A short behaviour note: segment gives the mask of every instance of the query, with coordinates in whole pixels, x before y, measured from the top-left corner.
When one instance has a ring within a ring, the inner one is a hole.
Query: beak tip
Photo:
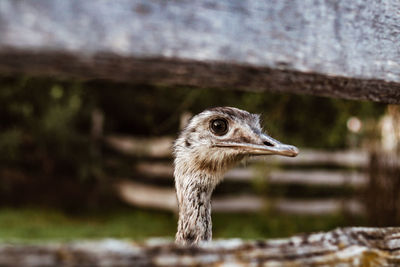
[[[299,153],[299,149],[296,147],[294,147],[294,156],[297,156]]]
[[[299,149],[297,147],[293,146],[291,146],[290,150],[291,154],[290,152],[290,157],[296,157],[299,153]]]

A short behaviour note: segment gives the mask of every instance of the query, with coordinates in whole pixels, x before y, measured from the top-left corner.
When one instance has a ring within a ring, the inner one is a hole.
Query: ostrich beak
[[[256,138],[257,142],[248,141],[244,142],[243,141],[239,142],[232,142],[220,143],[215,146],[220,147],[227,147],[239,150],[244,154],[251,155],[278,155],[290,157],[294,157],[298,155],[299,151],[297,147],[290,145],[284,144],[273,138],[263,133],[259,133]]]
[[[263,145],[255,145],[257,144],[250,146],[252,147],[249,152],[253,155],[279,155],[291,157],[294,157],[298,155],[299,151],[297,147],[290,145],[284,144],[266,134],[262,133],[260,136],[261,142],[262,140]]]

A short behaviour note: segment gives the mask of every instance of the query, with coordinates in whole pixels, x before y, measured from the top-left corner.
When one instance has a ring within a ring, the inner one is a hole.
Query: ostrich
[[[211,211],[211,195],[215,187],[223,178],[224,173],[247,156],[260,155],[280,155],[292,157],[298,155],[298,149],[293,146],[283,144],[264,133],[259,122],[259,116],[233,107],[216,107],[204,111],[193,117],[174,143],[174,173],[179,212],[178,229],[176,236],[176,243],[183,245],[191,245],[210,240],[212,236]]]

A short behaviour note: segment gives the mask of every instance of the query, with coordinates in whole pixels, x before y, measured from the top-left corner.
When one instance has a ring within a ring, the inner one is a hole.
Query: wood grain
[[[268,1],[223,1],[199,0],[195,1],[117,0],[112,2],[91,0],[83,1],[46,0],[26,1],[2,0],[0,7],[0,73],[26,73],[32,75],[53,75],[86,79],[101,79],[167,86],[186,86],[259,91],[274,91],[311,94],[334,97],[400,103],[400,17],[400,4],[397,0],[335,1],[272,0]]]

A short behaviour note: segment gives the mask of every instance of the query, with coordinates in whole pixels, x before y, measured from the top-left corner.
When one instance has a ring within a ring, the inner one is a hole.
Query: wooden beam
[[[110,239],[98,241],[84,241],[65,243],[33,244],[0,244],[0,266],[161,266],[165,267],[176,266],[313,266],[350,266],[354,267],[371,266],[398,266],[400,259],[400,228],[379,228],[349,227],[326,232],[299,235],[283,239],[251,241],[244,241],[237,239],[215,241],[192,247],[180,247],[167,240],[151,240],[140,243]]]
[[[87,79],[107,79],[157,85],[174,86],[178,85],[260,91],[268,90],[395,103],[400,103],[400,33],[400,2],[396,0],[334,1],[271,0],[267,1],[223,1],[200,0],[196,1],[116,0],[111,2],[104,0],[70,1],[58,0],[46,0],[26,1],[2,0],[0,6],[0,73],[27,73],[33,75],[54,75]]]

